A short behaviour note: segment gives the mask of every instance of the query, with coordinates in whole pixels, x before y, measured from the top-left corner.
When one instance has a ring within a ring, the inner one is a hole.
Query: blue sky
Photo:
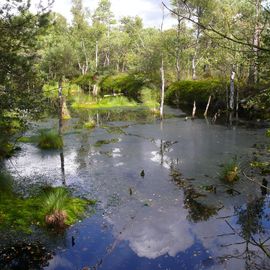
[[[134,16],[139,15],[142,19],[143,17],[144,25],[148,27],[155,27],[159,28],[160,26],[162,17],[161,0],[111,0],[112,6],[112,10],[115,15],[117,19],[126,16]],[[55,0],[54,7],[53,5],[53,10],[60,13],[66,17],[71,22],[71,15],[70,11],[71,7],[71,0]],[[99,0],[83,0],[84,5],[89,8],[92,13],[97,6]],[[175,20],[169,15],[166,10],[167,15],[164,24],[164,28],[168,28],[174,24],[176,24]],[[34,6],[39,0],[32,0]],[[165,3],[168,4],[170,0],[164,0]]]

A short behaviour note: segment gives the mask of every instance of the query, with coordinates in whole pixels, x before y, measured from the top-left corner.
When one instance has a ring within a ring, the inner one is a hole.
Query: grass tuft
[[[228,183],[232,183],[238,180],[239,179],[239,175],[240,171],[239,165],[235,157],[234,159],[230,161],[226,164],[224,166],[220,174],[220,179]]]
[[[52,130],[41,130],[39,135],[37,139],[38,143],[38,147],[39,147],[42,149],[62,149],[63,147],[63,141],[61,137],[56,131]]]

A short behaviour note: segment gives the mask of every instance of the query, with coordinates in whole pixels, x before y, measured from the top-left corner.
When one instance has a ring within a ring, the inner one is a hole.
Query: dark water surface
[[[3,269],[84,269],[115,269],[119,270],[150,269],[270,269],[269,247],[270,225],[269,196],[257,185],[241,176],[239,181],[232,187],[220,182],[219,175],[222,165],[236,156],[244,170],[257,150],[254,146],[266,142],[265,129],[251,128],[240,126],[212,125],[203,119],[185,121],[180,111],[169,109],[169,113],[175,115],[161,122],[153,117],[130,112],[124,112],[94,115],[100,125],[93,130],[82,129],[83,122],[93,117],[86,112],[66,123],[64,139],[65,145],[62,160],[58,151],[42,151],[33,144],[21,144],[23,150],[5,164],[6,169],[14,176],[16,183],[16,191],[26,196],[38,187],[46,185],[60,186],[65,185],[71,189],[74,195],[97,200],[95,214],[74,225],[60,235],[37,228],[31,236],[21,234],[11,235],[7,232],[0,232],[1,240],[0,248],[8,248],[12,246],[21,250],[25,243],[36,245],[32,254],[24,252],[8,264],[4,264],[0,255],[0,264]],[[57,120],[50,120],[39,124],[29,133],[44,127],[57,127]],[[141,176],[142,169],[146,175]],[[269,176],[264,177],[269,180]]]

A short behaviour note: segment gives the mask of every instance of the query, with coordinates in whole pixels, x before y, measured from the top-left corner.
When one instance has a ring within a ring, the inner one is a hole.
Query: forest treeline
[[[161,5],[164,15],[160,20],[161,26],[155,28],[144,27],[143,21],[139,16],[133,17],[126,16],[117,20],[111,10],[110,0],[100,0],[96,9],[91,11],[84,7],[82,0],[72,0],[72,21],[68,22],[62,15],[50,11],[53,1],[49,0],[44,6],[40,4],[35,14],[30,11],[32,1],[20,0],[4,0],[0,5],[0,33],[1,37],[0,50],[0,124],[2,145],[7,145],[5,137],[9,138],[20,127],[25,126],[29,117],[37,117],[48,105],[48,97],[52,97],[53,89],[57,93],[59,85],[63,83],[76,95],[86,94],[95,97],[118,93],[140,102],[148,98],[160,101],[160,90],[165,90],[165,101],[171,104],[192,103],[196,100],[199,104],[206,105],[209,95],[225,109],[237,110],[240,106],[252,112],[259,111],[261,117],[269,117],[270,94],[269,90],[270,46],[269,32],[270,20],[270,11],[267,1],[259,0],[171,0],[170,5]],[[175,17],[175,25],[167,30],[162,27],[164,21],[169,16]],[[79,86],[81,93],[71,90]],[[2,152],[9,151],[1,147]]]

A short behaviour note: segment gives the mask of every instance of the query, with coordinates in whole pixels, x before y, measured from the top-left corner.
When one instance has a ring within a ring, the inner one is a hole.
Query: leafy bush
[[[56,131],[52,130],[41,130],[39,135],[37,139],[38,143],[38,146],[42,149],[59,149],[63,148],[63,141],[61,137]]]
[[[249,110],[252,115],[257,117],[257,116],[265,119],[269,119],[270,117],[270,89],[267,89],[255,95],[256,96],[249,97],[243,105],[244,108],[248,110]]]
[[[195,101],[200,105],[206,104],[210,95],[215,99],[224,99],[226,91],[224,86],[222,82],[217,80],[203,80],[201,81],[178,81],[171,84],[166,92],[165,98],[167,103],[172,105],[187,104],[191,104]]]
[[[50,99],[54,99],[58,98],[58,82],[57,82],[54,81],[49,84],[45,84],[43,87],[43,90],[44,96]],[[81,89],[79,85],[77,84],[72,83],[68,82],[63,82],[63,86],[62,84],[63,90],[63,96],[67,97],[67,96],[71,95],[72,96],[76,95],[77,93],[81,93]]]
[[[90,91],[89,90],[89,86],[91,90],[92,88],[92,86],[95,82],[95,74],[91,73],[87,73],[89,74],[82,75],[77,78],[74,81],[73,79],[73,83],[79,86],[86,92]]]

